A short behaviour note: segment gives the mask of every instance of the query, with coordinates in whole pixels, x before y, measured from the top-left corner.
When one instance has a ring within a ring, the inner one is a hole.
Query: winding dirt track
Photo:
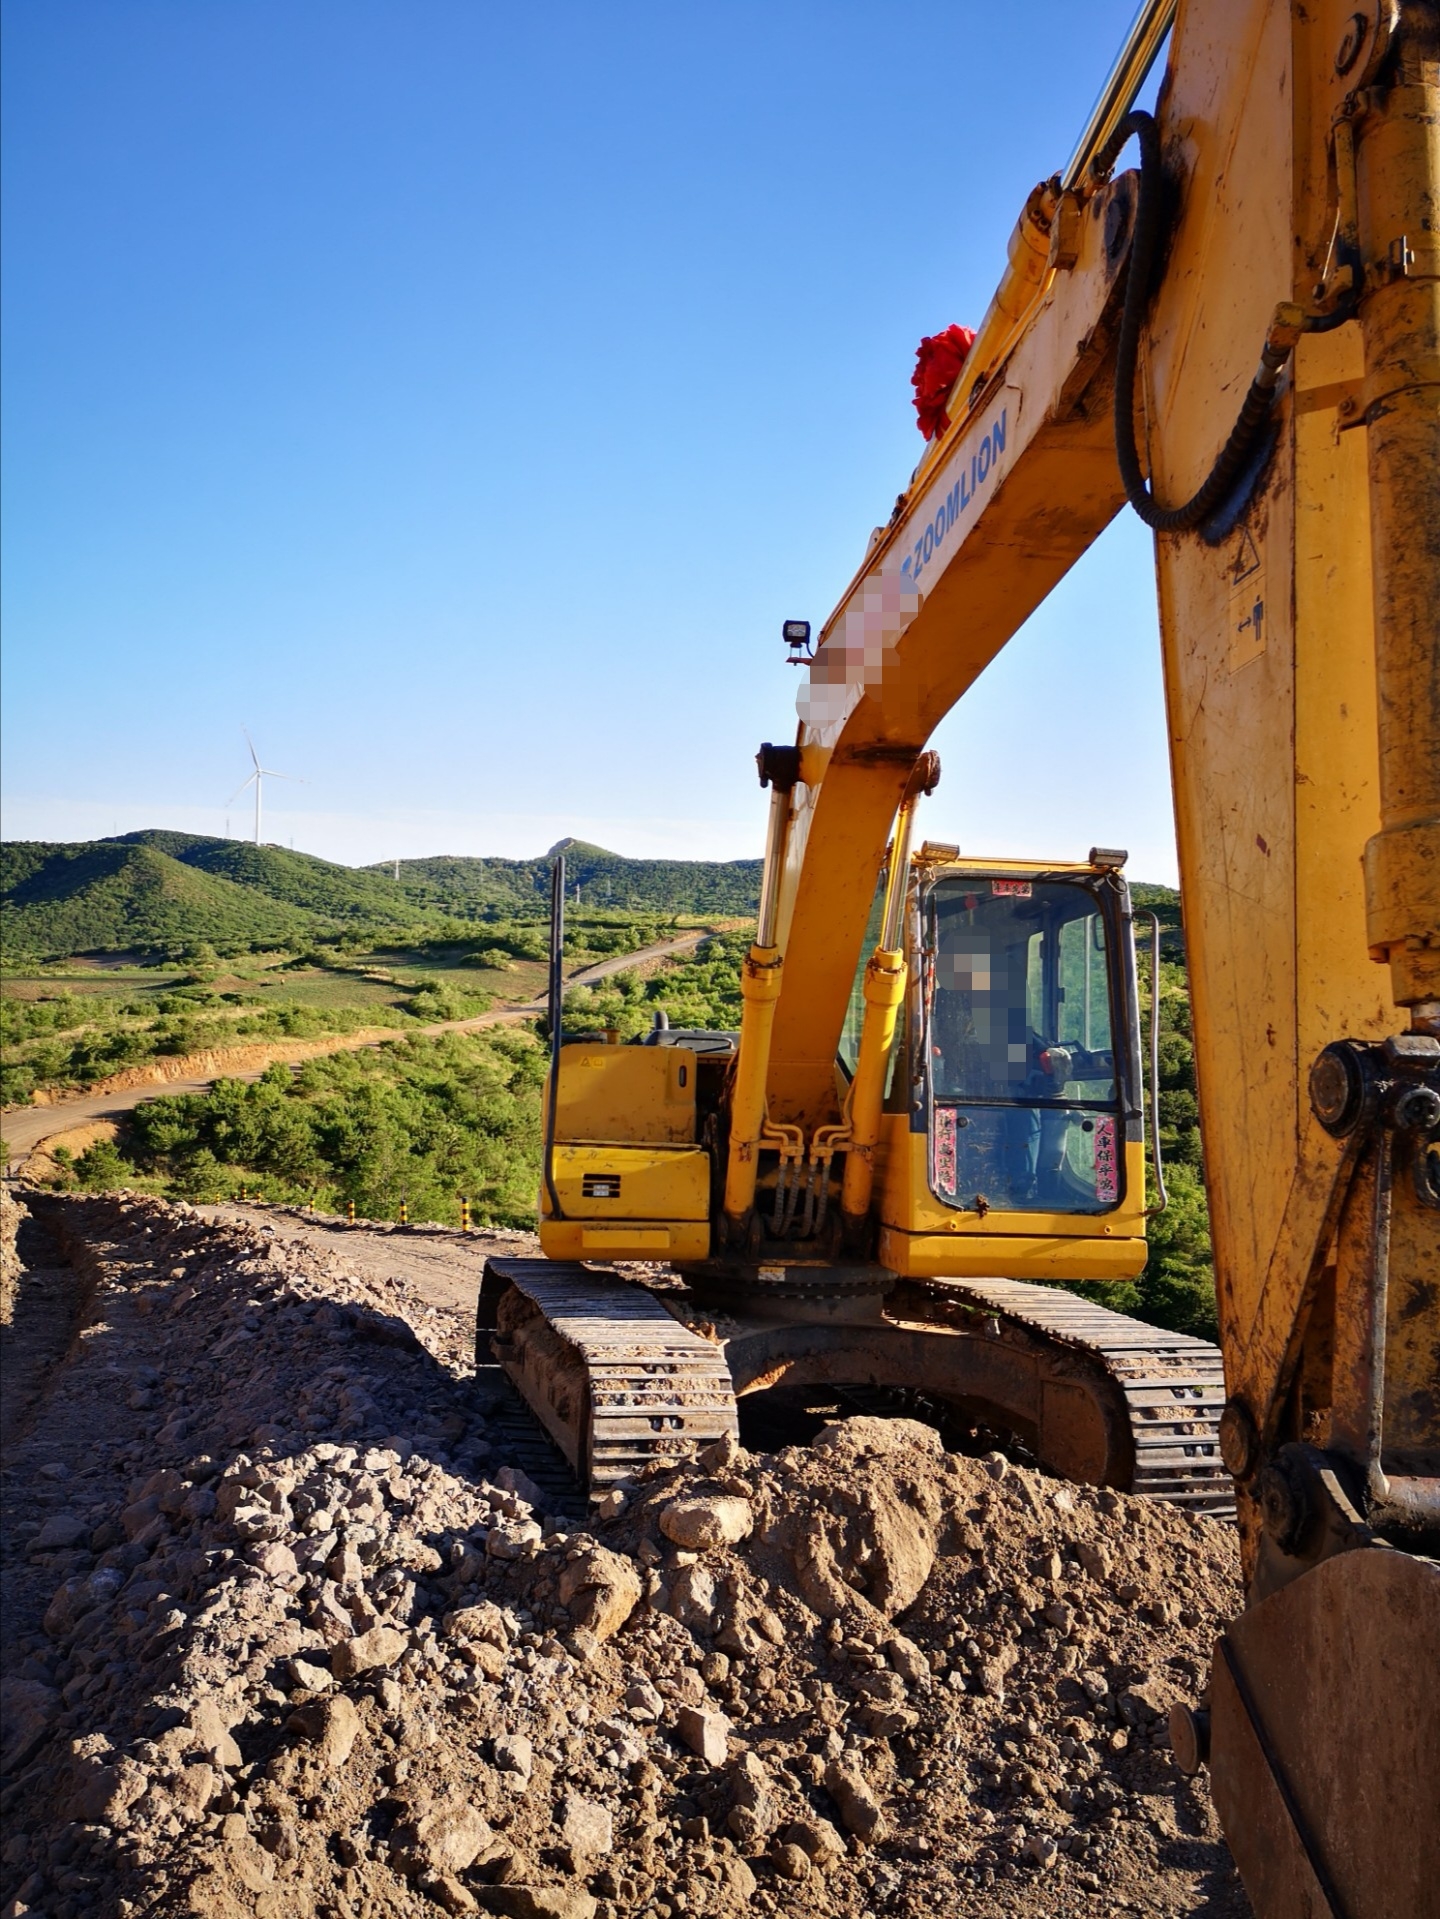
[[[39,1145],[90,1123],[115,1119],[153,1098],[207,1090],[220,1077],[257,1080],[271,1063],[293,1063],[342,1051],[375,1048],[402,1038],[474,1031],[531,1018],[545,1011],[548,994],[542,993],[528,1002],[497,1007],[475,1017],[417,1027],[410,1033],[395,1029],[370,1028],[320,1041],[281,1042],[271,1047],[236,1048],[245,1061],[226,1071],[222,1058],[212,1070],[186,1074],[183,1059],[172,1062],[180,1076],[117,1086],[49,1104],[20,1107],[0,1115],[0,1132],[12,1169],[24,1163]],[[630,968],[693,952],[707,933],[703,928],[577,969],[566,981],[567,987],[589,986]]]

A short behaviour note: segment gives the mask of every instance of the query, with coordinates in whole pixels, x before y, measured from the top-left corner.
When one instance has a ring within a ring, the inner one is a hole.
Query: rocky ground
[[[725,1446],[645,1476],[584,1521],[517,1466],[515,1412],[498,1385],[474,1375],[469,1310],[482,1240],[324,1231],[264,1212],[214,1217],[152,1201],[28,1197],[19,1225],[20,1281],[5,1313],[3,1914],[341,1918],[476,1911],[565,1919],[773,1912],[798,1915],[1246,1913],[1204,1786],[1179,1777],[1166,1751],[1164,1708],[1199,1687],[1216,1627],[1239,1599],[1232,1531],[1138,1499],[1062,1484],[1004,1458],[946,1454],[932,1430],[905,1420],[849,1419],[774,1454]]]

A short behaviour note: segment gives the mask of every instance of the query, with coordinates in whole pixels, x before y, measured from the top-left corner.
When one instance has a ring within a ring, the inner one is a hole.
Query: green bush
[[[102,1139],[90,1144],[75,1162],[75,1174],[80,1186],[88,1190],[106,1190],[125,1185],[135,1178],[136,1168],[122,1156],[115,1142]]]
[[[214,1197],[243,1181],[273,1201],[313,1202],[337,1211],[352,1199],[362,1217],[394,1218],[404,1198],[411,1218],[458,1222],[460,1196],[468,1197],[476,1220],[518,1227],[533,1224],[540,1141],[540,1091],[546,1058],[528,1031],[500,1031],[397,1042],[364,1054],[338,1054],[308,1062],[298,1074],[273,1066],[257,1082],[219,1081],[209,1094],[155,1099],[136,1109],[129,1122],[128,1146],[139,1169],[184,1198]]]
[[[415,983],[411,996],[405,1007],[406,1012],[422,1022],[430,1024],[476,1017],[490,1008],[493,996],[480,991],[466,990],[429,978]]]

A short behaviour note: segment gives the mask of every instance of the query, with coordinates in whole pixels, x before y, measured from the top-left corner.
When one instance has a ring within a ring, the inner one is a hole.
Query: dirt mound
[[[17,1914],[374,1915],[482,1911],[567,1919],[760,1911],[818,1914],[1246,1911],[1202,1784],[1180,1780],[1164,1749],[1164,1707],[1196,1690],[1217,1623],[1238,1601],[1231,1531],[1140,1500],[1065,1485],[1006,1462],[947,1456],[929,1427],[870,1418],[828,1427],[812,1446],[753,1456],[732,1443],[646,1475],[585,1530],[555,1514],[503,1448],[509,1414],[476,1394],[464,1319],[282,1236],[146,1201],[52,1202],[96,1281],[91,1317],[40,1420],[8,1464],[7,1834],[0,1897]]]
[[[0,1184],[0,1324],[8,1325],[13,1321],[15,1297],[20,1270],[20,1261],[16,1244],[18,1232],[28,1213],[7,1184]]]

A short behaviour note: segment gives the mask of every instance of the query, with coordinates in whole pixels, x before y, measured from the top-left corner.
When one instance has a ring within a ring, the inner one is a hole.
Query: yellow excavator
[[[1204,1696],[1171,1716],[1177,1762],[1203,1767],[1252,1902],[1262,1918],[1411,1919],[1440,1910],[1440,726],[1440,11],[1417,0],[1146,0],[1068,165],[1033,190],[1013,232],[1006,269],[915,473],[812,647],[802,622],[785,633],[804,669],[795,744],[760,751],[771,807],[757,936],[743,967],[741,1032],[562,1038],[562,872],[552,921],[551,1052],[538,1261],[491,1261],[482,1286],[479,1333],[592,1488],[736,1427],[738,1399],[780,1385],[917,1396],[1012,1432],[1052,1470],[1238,1516],[1247,1603],[1219,1640]],[[1132,910],[1118,848],[1072,862],[980,861],[914,838],[917,809],[939,774],[926,744],[937,724],[1126,502],[1152,528],[1220,1330],[1219,1349],[1114,1315],[1046,1281],[1132,1276],[1145,1261],[1145,1097]],[[1134,105],[1161,52],[1166,59],[1153,115]]]

